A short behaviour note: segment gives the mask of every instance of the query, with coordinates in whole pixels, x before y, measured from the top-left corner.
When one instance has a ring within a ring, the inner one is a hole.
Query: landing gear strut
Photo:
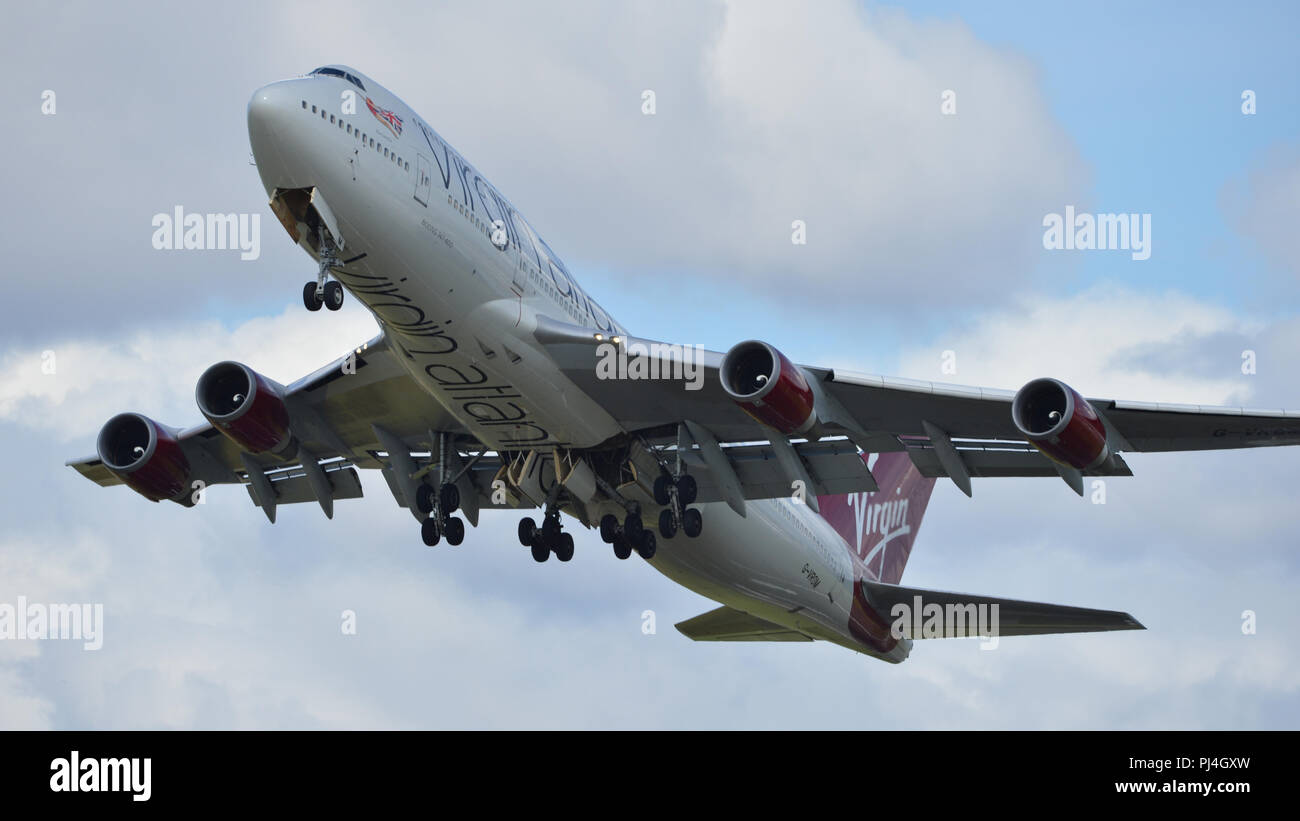
[[[334,280],[327,280],[331,269],[339,266],[341,262],[335,252],[335,248],[325,229],[322,225],[318,230],[319,260],[316,282],[309,282],[304,285],[303,294],[304,306],[310,311],[318,311],[323,305],[333,312],[339,310],[344,302],[344,291],[341,284]]]
[[[462,543],[465,533],[464,521],[451,515],[459,509],[460,495],[458,486],[453,482],[447,482],[445,467],[447,443],[446,434],[439,434],[438,453],[437,491],[428,483],[421,481],[416,490],[416,508],[427,516],[421,527],[422,539],[427,546],[435,546],[443,536],[451,546],[457,546]]]
[[[443,484],[436,496],[432,487],[423,483],[418,486],[416,496],[417,509],[428,515],[421,525],[422,539],[427,546],[436,546],[443,536],[451,546],[459,546],[464,539],[465,527],[463,520],[451,515],[459,508],[459,492],[455,484]]]
[[[465,521],[451,515],[460,509],[460,490],[455,481],[460,476],[451,477],[447,473],[447,448],[452,446],[451,438],[445,433],[438,433],[437,438],[437,461],[416,475],[432,472],[433,468],[437,469],[427,483],[423,477],[415,489],[415,508],[426,516],[420,524],[420,536],[429,547],[434,547],[444,537],[453,548],[465,540]]]

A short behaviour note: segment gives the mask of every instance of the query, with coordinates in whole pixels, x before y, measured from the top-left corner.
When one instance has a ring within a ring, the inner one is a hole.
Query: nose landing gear
[[[340,310],[344,301],[344,291],[342,285],[335,280],[328,280],[330,270],[341,265],[333,243],[323,226],[318,229],[319,257],[317,280],[305,284],[303,290],[303,302],[308,311],[318,311],[323,305],[332,311]]]

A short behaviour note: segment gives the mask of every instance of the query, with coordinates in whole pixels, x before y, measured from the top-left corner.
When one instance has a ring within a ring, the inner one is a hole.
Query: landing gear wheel
[[[644,530],[641,518],[636,514],[629,513],[624,520],[623,533],[624,538],[631,543],[638,543]]]
[[[323,300],[325,307],[332,311],[337,311],[342,307],[344,300],[344,291],[342,285],[336,281],[330,281],[325,284],[324,289]]]
[[[323,299],[317,292],[317,283],[310,281],[304,285],[303,292],[303,299],[305,307],[310,311],[318,311],[324,303]]]
[[[518,538],[521,544],[526,547],[534,546],[535,541],[537,540],[538,532],[535,522],[531,517],[526,517],[520,520],[518,527]]]
[[[460,501],[460,493],[457,485],[449,483],[442,485],[439,491],[439,500],[441,509],[444,515],[449,515],[458,510]]]
[[[547,561],[550,554],[550,550],[539,538],[531,547],[532,556],[536,562],[541,563]]]
[[[697,497],[698,489],[696,481],[691,475],[686,474],[679,477],[677,481],[678,492],[681,503],[683,506],[691,504],[695,502]]]
[[[669,504],[671,500],[669,488],[670,488],[672,481],[671,477],[665,474],[660,474],[655,480],[653,484],[653,497],[656,503],[661,506],[665,506]]]
[[[671,539],[676,534],[678,527],[671,509],[665,509],[660,513],[658,526],[660,534],[666,539]]]
[[[613,544],[618,536],[619,530],[619,525],[617,517],[612,514],[607,514],[601,518],[599,528],[601,539],[606,543]]]
[[[568,533],[562,533],[555,548],[555,556],[562,562],[567,562],[571,560],[574,554],[574,541],[572,535]]]
[[[613,550],[616,557],[621,560],[625,560],[629,558],[632,552],[632,547],[625,537],[619,537],[613,544]]]
[[[640,543],[637,547],[637,552],[646,560],[652,559],[655,555],[657,548],[657,541],[654,532],[648,530],[643,532]]]
[[[683,517],[682,528],[687,537],[692,538],[698,537],[702,531],[702,515],[697,509],[689,508],[684,512]]]
[[[544,520],[541,531],[547,542],[554,543],[561,531],[560,523],[557,516],[553,516],[547,515]]]
[[[453,546],[457,546],[461,544],[464,538],[465,532],[464,522],[460,518],[452,517],[446,521],[444,527],[445,535],[449,544]]]
[[[440,540],[440,535],[437,521],[432,516],[424,520],[421,524],[421,535],[425,545],[431,547],[436,546]]]
[[[434,504],[433,492],[432,488],[424,484],[420,484],[417,488],[416,498],[417,508],[421,513],[428,514],[433,510]]]

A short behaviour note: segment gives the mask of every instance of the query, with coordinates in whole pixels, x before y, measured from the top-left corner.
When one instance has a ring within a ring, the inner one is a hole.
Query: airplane
[[[1300,412],[1089,399],[1056,378],[1035,379],[1015,392],[940,384],[796,364],[767,342],[745,339],[723,353],[633,336],[588,294],[532,226],[493,185],[394,94],[352,67],[331,65],[257,89],[246,108],[251,150],[272,211],[293,241],[317,262],[316,276],[302,288],[306,310],[339,309],[348,293],[365,304],[380,326],[379,335],[286,387],[233,360],[213,364],[198,380],[195,399],[206,422],[181,431],[135,412],[113,415],[98,434],[95,456],[67,463],[98,485],[125,485],[148,499],[192,506],[210,485],[240,484],[273,524],[279,505],[316,502],[331,519],[335,502],[362,496],[357,469],[378,469],[395,501],[418,521],[424,545],[460,545],[485,508],[541,512],[519,519],[517,538],[537,562],[570,560],[576,547],[560,516],[597,531],[620,560],[635,552],[663,575],[721,605],[676,627],[698,641],[826,641],[893,664],[906,660],[916,639],[991,635],[976,609],[994,609],[998,636],[1145,629],[1127,613],[903,587],[900,580],[936,480],[947,477],[968,497],[975,478],[1058,477],[1082,496],[1085,477],[1132,476],[1123,452],[1185,451],[1300,444]]]

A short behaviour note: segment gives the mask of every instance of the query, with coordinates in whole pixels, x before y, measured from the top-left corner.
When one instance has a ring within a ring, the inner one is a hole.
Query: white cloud
[[[1280,324],[1267,329],[1262,321],[1240,316],[1226,308],[1177,293],[1146,293],[1115,284],[1103,284],[1069,296],[1022,295],[1000,310],[983,313],[938,335],[931,345],[906,349],[900,358],[900,373],[909,377],[1014,390],[1035,377],[1050,376],[1062,379],[1085,395],[1105,398],[1197,404],[1247,404],[1256,383],[1241,372],[1243,349],[1285,329]],[[944,351],[955,353],[956,374],[943,373]],[[1280,372],[1258,374],[1259,379],[1278,379]]]
[[[105,341],[73,336],[47,340],[48,348],[9,350],[0,357],[0,370],[10,376],[0,384],[0,420],[53,434],[66,440],[83,439],[108,420],[104,409],[137,410],[171,426],[184,428],[202,421],[193,400],[195,383],[207,366],[226,359],[239,360],[285,385],[345,354],[377,333],[377,326],[369,313],[355,304],[325,319],[293,305],[278,315],[251,319],[229,328],[214,321],[127,332]],[[53,362],[53,373],[45,371],[48,362]]]

